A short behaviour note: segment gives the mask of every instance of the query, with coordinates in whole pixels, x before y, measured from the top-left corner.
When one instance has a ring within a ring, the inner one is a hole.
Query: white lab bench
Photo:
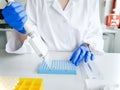
[[[80,76],[79,72],[79,70],[77,75],[52,75],[38,74],[37,72],[41,59],[39,58],[34,54],[27,54],[21,55],[11,54],[7,54],[4,50],[0,50],[0,76],[5,76],[22,77],[28,77],[43,78],[44,82],[45,90],[85,90],[84,87],[84,82],[82,78],[82,76]],[[96,59],[94,60],[97,65],[102,73],[105,79],[110,82],[116,82],[116,83],[120,82],[120,54],[110,53],[105,53],[104,55],[100,56],[96,56]],[[65,59],[69,59],[71,55],[71,52],[49,52],[49,58],[47,59],[57,59],[61,60]],[[120,86],[120,83],[119,84]]]

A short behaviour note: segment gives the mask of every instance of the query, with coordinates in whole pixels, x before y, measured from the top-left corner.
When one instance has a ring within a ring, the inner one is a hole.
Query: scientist
[[[21,4],[17,2],[13,2],[8,6],[7,6],[3,9],[2,13],[6,22],[12,27],[17,30],[12,32],[9,36],[8,41],[6,45],[6,51],[9,53],[30,53],[34,52],[29,43],[28,44],[29,37],[27,37],[25,28],[24,27],[25,22],[28,20],[30,26],[32,30],[34,30],[39,37],[39,39],[42,39],[43,41],[47,46],[48,50],[53,51],[73,51],[73,53],[70,59],[71,63],[72,63],[76,66],[78,66],[79,65],[81,61],[87,62],[94,59],[94,54],[97,53],[103,52],[103,47],[102,30],[100,26],[99,11],[99,0],[27,0],[26,5],[26,12],[25,10]]]

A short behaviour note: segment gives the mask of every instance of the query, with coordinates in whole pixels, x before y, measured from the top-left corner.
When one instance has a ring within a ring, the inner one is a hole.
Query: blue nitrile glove
[[[2,14],[4,18],[4,19],[10,26],[14,28],[19,32],[23,34],[26,34],[26,32],[24,28],[24,24],[27,20],[27,17],[24,7],[22,6],[23,5],[18,2],[12,2],[11,4],[7,6],[2,10]]]
[[[91,52],[86,44],[81,44],[83,45],[79,45],[81,46],[77,48],[73,53],[71,58],[70,59],[71,62],[76,66],[78,66],[81,62],[82,61],[84,60],[84,62],[88,62],[88,60],[94,60],[94,54]]]

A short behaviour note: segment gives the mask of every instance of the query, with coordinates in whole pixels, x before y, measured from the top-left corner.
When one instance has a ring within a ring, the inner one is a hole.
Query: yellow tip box
[[[17,84],[14,88],[13,90],[44,90],[43,79],[37,78],[20,78]]]

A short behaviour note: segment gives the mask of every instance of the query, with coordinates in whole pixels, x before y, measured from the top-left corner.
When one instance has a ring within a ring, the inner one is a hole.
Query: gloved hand
[[[70,61],[76,66],[78,66],[81,62],[82,61],[84,60],[84,62],[88,62],[88,60],[94,60],[94,54],[91,52],[86,44],[83,44],[74,51],[76,52],[73,52],[72,57],[71,56]]]
[[[22,6],[23,5],[18,2],[13,2],[8,6],[7,6],[2,10],[2,14],[4,18],[4,19],[10,26],[14,28],[19,32],[23,34],[26,34],[26,32],[24,28],[24,25],[27,20],[27,17],[24,7]]]

